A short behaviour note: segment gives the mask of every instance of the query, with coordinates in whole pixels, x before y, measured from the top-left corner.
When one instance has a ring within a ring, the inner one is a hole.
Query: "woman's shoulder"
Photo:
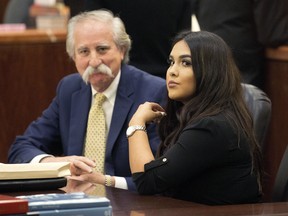
[[[197,120],[194,122],[188,125],[187,126],[186,128],[205,127],[209,128],[210,127],[214,128],[217,127],[231,127],[231,125],[227,118],[224,114],[220,113],[220,114],[209,116],[207,116]]]
[[[209,132],[215,135],[220,136],[230,137],[230,140],[233,136],[234,138],[237,133],[236,127],[232,121],[228,119],[228,117],[224,115],[226,114],[220,113],[219,114],[211,116],[207,116],[200,119],[186,126],[184,130],[187,129],[191,129],[204,130]]]
[[[239,136],[238,132],[239,132],[234,125],[233,121],[229,120],[228,117],[223,114],[216,114],[218,115],[208,116],[203,118],[195,122],[188,125],[187,126],[184,130],[197,130],[206,131],[206,133],[211,135],[216,140],[221,140],[224,142],[225,139],[228,143],[229,149],[233,149],[238,148],[238,141]],[[240,137],[242,137],[241,134]]]

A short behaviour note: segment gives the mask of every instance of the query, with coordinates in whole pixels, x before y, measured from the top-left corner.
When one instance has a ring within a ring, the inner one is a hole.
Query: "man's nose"
[[[89,65],[95,68],[99,66],[102,62],[102,59],[99,57],[100,56],[95,53],[91,53],[89,63]]]

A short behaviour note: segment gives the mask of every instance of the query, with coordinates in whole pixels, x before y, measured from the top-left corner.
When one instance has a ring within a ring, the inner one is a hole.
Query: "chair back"
[[[262,149],[264,148],[264,143],[266,135],[267,130],[270,122],[271,112],[271,101],[265,93],[260,89],[250,84],[246,84],[242,83],[244,99],[246,101],[248,108],[252,114],[254,131],[255,131],[256,137]]]
[[[272,201],[274,202],[278,202],[287,201],[288,199],[288,145],[287,145],[281,161],[276,176],[272,193]]]

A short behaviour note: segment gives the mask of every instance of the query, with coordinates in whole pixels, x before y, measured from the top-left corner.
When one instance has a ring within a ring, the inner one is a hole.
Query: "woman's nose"
[[[170,66],[167,71],[167,75],[172,76],[177,76],[178,72],[177,74],[177,67],[175,65],[174,63],[174,65]]]

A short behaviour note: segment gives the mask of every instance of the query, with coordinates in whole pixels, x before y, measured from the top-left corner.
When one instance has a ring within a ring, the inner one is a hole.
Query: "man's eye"
[[[106,51],[110,48],[108,47],[98,47],[97,50],[97,52],[102,53],[108,52]]]
[[[88,50],[86,49],[82,49],[77,52],[81,55],[87,55],[88,54]]]

